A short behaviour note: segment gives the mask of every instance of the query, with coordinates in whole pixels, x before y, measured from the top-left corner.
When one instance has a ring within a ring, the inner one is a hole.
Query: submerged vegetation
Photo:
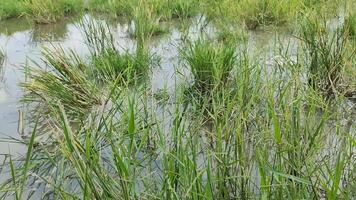
[[[102,21],[86,16],[76,25],[83,37],[83,48],[89,51],[83,56],[80,51],[54,44],[43,48],[41,62],[28,62],[24,67],[25,80],[21,84],[23,91],[24,114],[27,127],[15,142],[26,145],[27,151],[23,157],[5,156],[0,171],[7,179],[0,179],[0,199],[14,198],[63,199],[286,199],[356,199],[355,146],[355,103],[348,93],[355,93],[355,42],[353,38],[354,22],[351,14],[335,23],[317,9],[325,1],[263,0],[242,1],[222,0],[217,1],[203,0],[135,0],[131,1],[91,0],[84,5],[73,0],[62,0],[67,3],[65,8],[53,6],[52,1],[25,0],[25,4],[32,3],[33,20],[42,23],[53,22],[86,6],[92,11],[107,13],[127,19],[122,26],[126,35],[118,37],[116,27]],[[280,38],[275,39],[273,44],[267,45],[268,51],[249,42],[251,31],[240,30],[245,26],[249,29],[273,25],[278,26],[292,23],[298,19],[288,43],[278,44]],[[193,24],[184,31],[174,29],[168,34],[169,20],[179,18],[176,23],[186,23],[181,19],[195,16],[199,16],[188,21]],[[174,35],[161,46],[159,34]],[[167,85],[156,87],[154,78]],[[34,2],[41,3],[44,9],[39,9]],[[235,18],[241,22],[234,27]],[[0,64],[3,56],[0,51]],[[157,75],[157,71],[165,72]]]

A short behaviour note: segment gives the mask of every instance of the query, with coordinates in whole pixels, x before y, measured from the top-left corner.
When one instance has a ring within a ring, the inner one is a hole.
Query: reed
[[[36,23],[53,23],[64,18],[74,14],[76,14],[82,10],[83,6],[83,1],[79,0],[60,0],[56,1],[50,0],[25,0],[24,5],[26,9],[26,15],[30,18]]]
[[[236,47],[234,43],[214,43],[205,38],[201,38],[194,42],[189,42],[186,48],[181,48],[181,53],[182,57],[186,62],[194,77],[194,82],[196,87],[202,92],[211,90],[214,85],[220,85],[226,82],[228,79],[230,72],[234,67],[236,63]]]
[[[1,4],[0,5],[0,21],[6,19],[17,17],[20,17],[25,11],[25,9],[22,1],[20,0],[3,0]]]
[[[160,16],[155,14],[154,10],[153,12],[154,7],[150,6],[150,4],[148,4],[140,7],[136,7],[133,11],[132,23],[129,30],[130,35],[138,40],[139,43],[143,43],[153,36],[160,35],[168,32],[168,31],[165,27],[160,24]]]
[[[82,120],[93,106],[102,104],[98,90],[98,89],[85,73],[85,66],[83,61],[72,51],[68,55],[59,47],[54,50],[45,49],[43,53],[45,59],[44,60],[48,68],[43,68],[36,63],[34,63],[37,70],[31,70],[28,75],[29,81],[21,84],[26,93],[22,101],[25,103],[34,105],[33,113],[37,114],[41,113],[43,117],[42,119],[46,119],[46,116],[55,117],[52,113],[55,106],[60,102],[64,107],[68,115],[71,115],[71,120],[75,121]]]
[[[308,83],[311,88],[320,92],[324,95],[329,96],[341,91],[342,88],[338,87],[342,84],[342,76],[348,59],[354,56],[355,52],[351,50],[351,56],[348,52],[349,46],[349,40],[347,36],[347,29],[339,28],[330,31],[325,20],[320,21],[316,17],[311,19],[307,19],[305,23],[302,27],[300,38],[303,43],[306,60],[308,68]]]

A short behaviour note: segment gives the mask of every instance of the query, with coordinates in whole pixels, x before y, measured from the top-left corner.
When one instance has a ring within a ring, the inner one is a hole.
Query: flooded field
[[[24,5],[28,17],[1,19],[5,16],[0,7],[0,199],[305,199],[356,199],[355,147],[356,43],[349,3],[338,4],[334,15],[319,18],[317,9],[306,10],[308,3],[304,2],[303,13],[295,14],[291,12],[293,5],[299,8],[296,0],[284,1],[264,0],[265,5],[242,0],[238,5],[229,0],[222,0],[219,5],[211,2],[198,1],[207,11],[193,9],[193,0],[182,0],[160,5],[159,0],[144,4],[113,2],[90,0],[81,5],[75,0],[66,0],[68,13],[85,8],[87,13],[71,17],[53,10],[48,16],[37,9],[35,2]],[[296,22],[275,16],[297,18]],[[239,25],[234,18],[244,21]],[[254,17],[251,12],[261,13]],[[246,9],[255,6],[257,10]],[[216,5],[217,11],[211,10]]]
[[[19,120],[21,115],[26,109],[20,101],[23,95],[23,91],[19,84],[25,81],[25,66],[40,62],[44,58],[41,54],[41,50],[46,47],[60,46],[67,50],[72,49],[78,53],[84,58],[89,57],[89,52],[85,44],[85,36],[79,26],[80,18],[75,20],[67,20],[51,25],[37,25],[33,27],[28,20],[14,19],[3,22],[0,24],[3,28],[0,37],[0,46],[4,52],[4,59],[2,67],[0,98],[0,118],[0,132],[4,138],[9,137],[19,138]],[[173,95],[175,88],[175,83],[176,79],[182,79],[181,81],[191,82],[189,70],[179,66],[179,57],[178,46],[181,41],[182,32],[179,29],[177,22],[167,24],[170,30],[169,34],[157,38],[153,38],[149,45],[151,52],[161,59],[158,67],[153,68],[149,74],[150,85],[150,89],[153,94],[163,89],[168,89],[169,95]],[[110,23],[110,28],[115,38],[115,42],[122,51],[132,51],[135,47],[135,40],[130,37],[127,32],[128,28],[128,24],[120,24],[118,20]],[[248,43],[252,51],[257,51],[258,48],[267,48],[266,45],[273,45],[274,39],[279,36],[282,37],[283,33],[278,33],[273,31],[252,31],[248,33]],[[201,31],[205,31],[212,35],[215,33],[213,27],[203,28],[204,18],[198,17],[197,18],[188,20],[187,28],[191,37],[197,37]],[[11,143],[7,145],[2,144],[0,154],[3,155],[10,153],[24,152],[25,148],[21,145],[15,143]],[[286,43],[290,42],[291,36],[285,36]],[[93,18],[90,16],[84,16],[84,18]],[[265,57],[274,55],[265,54]],[[179,74],[175,73],[178,67]]]

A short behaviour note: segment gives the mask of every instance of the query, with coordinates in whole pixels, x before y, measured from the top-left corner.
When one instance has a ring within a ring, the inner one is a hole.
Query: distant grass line
[[[144,0],[133,0],[129,1],[117,0],[90,0],[86,3],[82,0],[3,0],[3,4],[0,5],[0,20],[15,17],[27,16],[37,23],[53,23],[65,17],[80,13],[85,10],[96,13],[103,13],[108,16],[117,17],[124,17],[131,19],[138,15],[134,12],[139,8],[150,10],[150,15],[156,16],[156,19],[165,20],[165,21],[178,18],[188,18],[197,15],[198,13],[207,15],[213,20],[222,20],[240,24],[245,26],[250,29],[254,29],[267,26],[283,26],[293,23],[298,20],[300,15],[307,15],[311,12],[329,13],[331,15],[339,8],[348,3],[350,8],[355,5],[351,0],[323,1],[315,1],[305,0],[301,1],[295,0],[239,0],[241,1],[225,0],[214,1],[208,0]]]
[[[80,13],[83,9],[84,4],[82,0],[2,0],[2,2],[0,5],[0,20],[17,17],[22,17],[26,16],[32,20],[36,23],[53,23],[66,17],[71,15]]]

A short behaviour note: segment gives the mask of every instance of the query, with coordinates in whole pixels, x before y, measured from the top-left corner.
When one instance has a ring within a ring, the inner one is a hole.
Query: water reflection
[[[10,36],[17,32],[22,32],[28,30],[32,27],[32,23],[28,20],[24,18],[11,18],[11,19],[0,21],[0,34],[2,34],[6,36]]]
[[[11,20],[0,22],[0,26],[6,27],[0,30],[0,47],[3,47],[7,58],[2,68],[0,68],[0,92],[0,135],[3,134],[14,137],[18,137],[18,126],[19,110],[21,105],[19,102],[22,96],[23,92],[18,84],[25,80],[22,66],[28,63],[29,58],[36,62],[41,62],[41,48],[53,45],[60,45],[65,49],[71,48],[83,57],[88,57],[89,51],[85,45],[85,39],[81,30],[78,26],[78,19],[65,20],[55,24],[41,25],[33,25],[26,20],[20,19]],[[167,87],[169,93],[173,94],[174,88],[175,80],[181,79],[182,82],[189,82],[190,78],[190,72],[179,63],[179,45],[184,37],[195,39],[202,33],[214,34],[214,27],[202,16],[182,21],[174,21],[168,24],[171,29],[170,33],[150,40],[149,47],[151,53],[160,59],[160,67],[153,67],[151,70],[149,86],[154,93]],[[128,23],[122,19],[116,20],[108,20],[104,18],[85,15],[84,17],[94,18],[95,21],[107,22],[113,34],[115,42],[122,51],[134,51],[136,45],[136,41],[128,36]],[[256,44],[263,46],[267,44],[273,34],[257,33],[253,33],[249,35],[251,45]],[[14,146],[0,143],[0,154],[9,153],[8,146],[15,148]]]

